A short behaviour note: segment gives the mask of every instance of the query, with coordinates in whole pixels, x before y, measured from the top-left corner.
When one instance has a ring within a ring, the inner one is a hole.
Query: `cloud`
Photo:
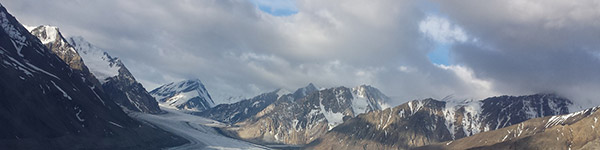
[[[457,26],[450,23],[447,19],[436,16],[427,16],[424,20],[419,23],[419,31],[426,35],[426,37],[430,38],[435,41],[440,43],[447,44],[457,42],[465,42],[468,40],[468,36],[464,33],[463,29]]]
[[[378,1],[340,0],[327,1],[309,0],[289,1],[284,2],[264,1],[208,0],[204,1],[119,0],[87,1],[56,0],[52,1],[20,0],[2,2],[20,21],[28,25],[47,24],[59,26],[65,35],[80,35],[114,55],[120,57],[140,82],[149,89],[165,83],[192,78],[200,78],[217,100],[240,96],[247,97],[279,88],[292,90],[312,82],[321,87],[372,85],[396,99],[396,104],[409,100],[429,97],[440,98],[450,95],[457,97],[478,99],[499,94],[530,94],[538,92],[556,92],[576,98],[591,101],[600,84],[600,73],[599,44],[600,14],[595,3],[588,1],[555,1],[549,2],[529,1],[492,1],[485,3],[470,1],[432,1],[440,11],[435,16],[418,8],[425,4],[407,0],[382,0]],[[437,43],[451,43],[450,50],[442,54],[449,56],[453,63],[446,65],[434,65],[427,55],[435,51]],[[273,12],[262,10],[257,5],[294,10],[294,15],[273,16]]]
[[[511,94],[520,94],[540,92],[555,92],[569,97],[579,102],[600,104],[598,91],[600,87],[600,62],[590,53],[596,53],[600,51],[600,35],[600,13],[599,9],[600,3],[592,0],[574,1],[505,0],[495,0],[484,3],[470,0],[464,1],[437,1],[440,5],[440,10],[472,36],[477,38],[477,43],[461,43],[453,47],[452,54],[458,64],[471,68],[474,72],[476,77],[492,81],[494,89],[502,93]]]

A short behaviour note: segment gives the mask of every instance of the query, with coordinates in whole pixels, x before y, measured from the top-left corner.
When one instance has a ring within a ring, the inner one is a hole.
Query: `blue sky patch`
[[[297,9],[295,0],[251,0],[251,1],[258,9],[262,11],[270,14],[274,16],[289,16],[298,13],[298,9]]]

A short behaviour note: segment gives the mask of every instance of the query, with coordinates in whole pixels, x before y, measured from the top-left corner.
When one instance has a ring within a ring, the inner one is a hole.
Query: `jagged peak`
[[[313,92],[318,91],[319,91],[313,83],[309,83],[307,86],[299,88],[293,93],[294,97],[298,98],[303,97]]]
[[[313,83],[309,83],[308,85],[303,88],[312,89],[317,89],[317,88]]]
[[[184,109],[188,110],[199,111],[213,107],[215,104],[210,95],[208,91],[203,84],[200,79],[195,78],[193,79],[183,80],[181,81],[168,83],[161,86],[149,92],[161,105],[169,107],[174,107],[178,109]],[[197,100],[202,99],[202,102]],[[201,104],[195,104],[199,102]]]
[[[362,93],[369,92],[373,93],[374,92],[378,94],[382,94],[383,96],[383,93],[378,89],[370,85],[362,84],[364,85],[360,85],[356,87],[352,88],[352,90],[358,93]]]
[[[32,29],[29,27],[27,27],[27,28],[30,32],[38,37],[42,43],[42,44],[46,44],[50,43],[55,42],[58,40],[62,40],[63,38],[58,27],[49,25],[41,25]]]

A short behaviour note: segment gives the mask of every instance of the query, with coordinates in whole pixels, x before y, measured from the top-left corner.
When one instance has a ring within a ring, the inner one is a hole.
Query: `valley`
[[[82,11],[80,15],[92,18],[113,13],[104,11],[111,7],[119,12],[102,21],[93,20],[73,25],[83,19],[69,18],[75,13],[62,13],[62,18],[53,20],[23,15],[23,21],[13,16],[13,12],[21,13],[37,6],[27,3],[15,6],[16,1],[2,1],[0,5],[0,149],[60,149],[195,150],[199,149],[220,150],[306,149],[313,150],[383,150],[541,149],[600,149],[599,111],[600,59],[597,31],[599,15],[579,15],[597,12],[600,8],[585,12],[562,12],[566,18],[555,18],[551,15],[532,21],[524,21],[557,6],[539,8],[516,21],[504,21],[515,14],[503,16],[497,22],[484,20],[484,27],[496,27],[486,30],[479,26],[461,26],[497,16],[478,12],[476,17],[464,20],[460,17],[450,22],[444,18],[459,15],[468,9],[437,16],[438,11],[451,11],[445,2],[433,2],[384,9],[393,12],[363,11],[354,9],[389,5],[340,5],[342,9],[314,8],[313,3],[325,5],[319,2],[308,1],[292,2],[286,5],[303,5],[285,16],[261,1],[169,1],[144,3],[118,2],[102,5],[103,13]],[[157,22],[138,24],[145,19],[178,18],[180,13],[194,14],[167,24]],[[90,2],[68,3],[53,11],[76,10]],[[520,27],[547,34],[531,34],[510,27],[538,22],[544,25]],[[417,23],[385,17],[396,13],[410,13],[409,17],[402,15],[395,17],[406,19],[421,18]],[[436,53],[445,50],[452,59],[441,62]],[[510,3],[511,12],[525,7],[520,3]],[[569,21],[583,24],[562,32],[558,32],[569,26]],[[48,21],[36,26],[25,25],[22,21],[41,23],[33,20]],[[580,28],[596,31],[580,35],[576,36]],[[394,34],[382,41],[371,41],[387,34]],[[582,21],[590,18],[595,21],[592,26]],[[497,29],[510,34],[497,37]],[[431,7],[431,3],[447,6],[443,8]],[[552,41],[563,37],[577,40]],[[140,16],[139,11],[154,15]],[[148,9],[137,5],[153,5]],[[6,2],[15,8],[5,8]],[[556,10],[580,10],[574,8]]]

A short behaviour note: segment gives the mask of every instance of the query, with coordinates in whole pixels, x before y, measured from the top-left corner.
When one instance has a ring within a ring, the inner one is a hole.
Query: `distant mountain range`
[[[519,123],[533,118],[564,114],[568,113],[568,107],[573,104],[570,100],[551,94],[537,94],[525,96],[508,96],[492,97],[478,101],[455,102],[451,101],[441,101],[433,99],[416,100],[385,110],[360,115],[345,122],[310,144],[310,149],[328,149],[332,148],[353,149],[366,147],[368,149],[405,149],[472,136],[478,133],[495,130]]]

